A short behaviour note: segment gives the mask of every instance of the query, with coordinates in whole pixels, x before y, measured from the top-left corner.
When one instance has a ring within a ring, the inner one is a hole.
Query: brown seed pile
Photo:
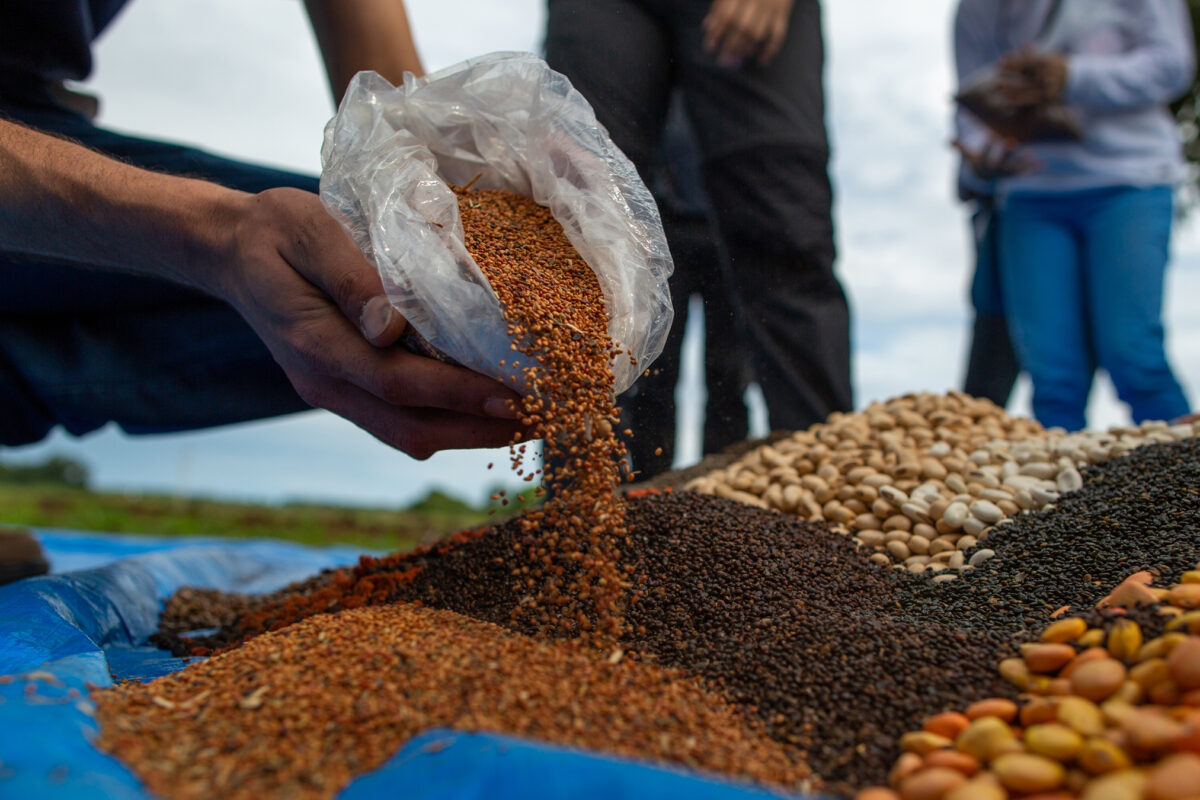
[[[284,631],[259,637],[242,647],[147,684],[131,683],[94,693],[101,730],[97,745],[131,766],[154,793],[168,798],[332,797],[355,776],[383,764],[408,738],[434,727],[498,732],[721,773],[791,789],[804,788],[809,773],[796,752],[778,743],[696,679],[651,665],[613,657],[569,641],[542,642],[450,612],[402,604],[315,616]]]
[[[525,562],[512,569],[523,599],[516,612],[529,615],[541,630],[610,642],[621,634],[626,573],[621,564],[620,544],[625,535],[624,511],[616,492],[624,448],[611,427],[617,421],[612,363],[620,348],[609,338],[607,310],[597,278],[575,250],[551,212],[528,198],[508,191],[457,188],[465,245],[500,299],[516,354],[511,364],[523,375],[521,418],[543,440],[544,482],[549,495],[545,505],[521,517],[525,535],[512,546],[522,552]],[[514,449],[513,468],[531,482],[538,472],[524,464],[524,444]]]
[[[1000,661],[998,672],[1024,693],[1022,706],[998,699],[928,719],[921,730],[908,733],[900,740],[904,751],[889,774],[889,784],[860,792],[858,800],[1003,800],[1008,796],[1053,798],[1180,800],[1197,796],[1200,782],[1200,570],[1184,572],[1181,582],[1168,588],[1153,588],[1151,572],[1138,572],[1121,583],[1102,602],[1106,610],[1060,619],[1045,627],[1037,641],[1021,645],[1019,654]]]
[[[861,412],[831,414],[826,421],[757,449],[729,466],[687,483],[688,488],[831,523],[850,533],[881,566],[897,561],[915,572],[952,570],[965,564],[957,552],[971,547],[991,524],[1018,510],[1014,490],[1005,490],[998,465],[993,472],[986,446],[995,441],[1007,444],[1041,435],[1042,429],[1035,421],[1011,416],[987,400],[952,391],[944,396],[924,392],[873,403]]]
[[[220,628],[228,626],[263,602],[266,598],[192,587],[183,587],[174,593],[168,600],[159,621],[159,633],[179,634],[206,628]]]

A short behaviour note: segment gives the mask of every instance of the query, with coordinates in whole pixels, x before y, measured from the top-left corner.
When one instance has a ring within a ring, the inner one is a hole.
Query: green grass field
[[[436,492],[407,509],[396,510],[322,506],[296,503],[279,506],[254,505],[150,495],[101,492],[49,483],[0,483],[0,524],[163,535],[192,535],[277,538],[315,545],[342,543],[387,550],[405,549],[440,539],[456,531],[497,521],[502,515],[493,515]]]

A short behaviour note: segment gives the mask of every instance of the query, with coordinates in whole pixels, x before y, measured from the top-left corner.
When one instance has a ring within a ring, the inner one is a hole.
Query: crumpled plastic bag
[[[378,267],[389,300],[428,343],[460,364],[518,387],[523,384],[511,366],[510,340],[497,297],[464,246],[456,198],[446,183],[464,185],[481,173],[473,187],[514,190],[549,208],[600,282],[610,317],[609,334],[634,357],[622,354],[613,364],[616,392],[625,391],[661,351],[673,316],[667,281],[673,267],[657,207],[631,162],[613,143],[586,100],[538,57],[521,53],[493,53],[420,78],[408,74],[398,88],[374,72],[361,72],[352,80],[336,115],[325,128],[320,193],[325,206],[340,220],[368,259]]]

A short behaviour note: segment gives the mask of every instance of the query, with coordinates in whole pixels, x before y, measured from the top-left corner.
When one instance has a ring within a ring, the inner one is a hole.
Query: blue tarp
[[[45,529],[37,532],[52,566],[52,574],[0,587],[0,694],[0,798],[149,798],[148,794],[125,766],[94,748],[90,742],[96,730],[86,685],[111,686],[114,680],[147,680],[182,668],[187,663],[145,643],[155,630],[164,600],[182,585],[242,592],[268,592],[322,570],[354,562],[362,551],[346,547],[312,548],[285,542],[89,534]],[[412,740],[381,769],[355,780],[340,796],[360,800],[402,796],[406,798],[550,798],[660,798],[672,793],[700,800],[744,800],[777,796],[745,786],[679,771],[496,735],[434,730]]]

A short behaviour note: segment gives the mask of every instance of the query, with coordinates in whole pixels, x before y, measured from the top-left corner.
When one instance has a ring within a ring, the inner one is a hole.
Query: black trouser
[[[796,0],[786,41],[779,55],[766,67],[724,68],[703,49],[701,23],[709,4],[687,0],[549,0],[547,61],[566,76],[589,101],[617,144],[644,174],[658,144],[672,89],[680,89],[702,152],[705,185],[729,259],[733,285],[729,291],[741,307],[754,374],[761,385],[773,427],[799,429],[853,404],[850,383],[849,313],[845,296],[833,270],[834,250],[821,84],[823,63],[819,8],[815,0]]]
[[[662,353],[649,370],[620,400],[623,428],[631,427],[636,435],[626,443],[638,478],[648,478],[670,469],[673,458],[676,432],[675,390],[678,383],[682,341],[692,296],[700,296],[704,311],[704,388],[706,393],[702,447],[703,454],[717,452],[747,436],[749,419],[743,397],[750,375],[732,302],[718,286],[724,281],[721,250],[707,219],[702,214],[678,213],[663,206],[663,223],[677,267],[669,282],[676,317]]]
[[[1010,339],[1001,293],[996,218],[997,211],[990,202],[981,202],[971,219],[976,260],[970,291],[971,304],[975,315],[969,347],[963,391],[974,396],[987,398],[1003,408],[1007,405],[1020,370]]]

